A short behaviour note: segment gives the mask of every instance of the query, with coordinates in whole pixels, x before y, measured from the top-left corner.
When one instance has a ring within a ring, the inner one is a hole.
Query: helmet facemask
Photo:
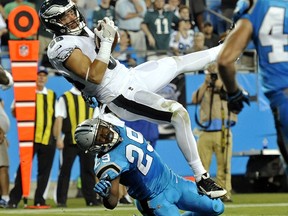
[[[80,13],[77,9],[76,6],[73,6],[73,7],[69,9],[63,13],[59,16],[59,20],[57,22],[65,28],[66,28],[66,30],[67,34],[72,35],[79,35],[82,31],[85,26],[86,26],[84,22],[82,21],[81,20]],[[75,19],[65,24],[62,24],[62,23],[65,18],[65,16],[71,16],[73,13],[75,17]]]
[[[78,125],[75,131],[75,139],[79,147],[87,153],[95,154],[99,153],[104,154],[111,150],[116,145],[122,140],[116,127],[109,123],[99,118],[94,118],[96,119],[89,119]]]

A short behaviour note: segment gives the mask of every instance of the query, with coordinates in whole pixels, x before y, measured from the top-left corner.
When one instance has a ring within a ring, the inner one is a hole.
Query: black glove
[[[249,93],[244,90],[238,89],[236,92],[232,93],[228,93],[228,98],[227,96],[228,103],[228,107],[229,111],[230,111],[236,114],[240,113],[242,109],[244,106],[243,104],[244,102],[250,106],[249,97]]]

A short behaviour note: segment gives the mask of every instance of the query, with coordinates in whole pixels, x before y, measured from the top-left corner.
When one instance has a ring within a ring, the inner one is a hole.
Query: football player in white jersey
[[[71,0],[45,0],[42,4],[39,13],[41,21],[47,30],[55,35],[48,48],[47,54],[51,63],[64,77],[81,91],[85,95],[91,97],[96,97],[99,102],[106,105],[110,110],[118,116],[128,121],[143,119],[157,123],[172,123],[175,129],[177,142],[195,176],[199,191],[213,198],[222,197],[228,192],[213,181],[210,177],[209,173],[204,169],[197,151],[197,145],[191,129],[191,124],[189,115],[186,109],[179,102],[164,99],[161,95],[154,93],[167,85],[173,78],[182,73],[200,70],[204,68],[206,64],[215,60],[222,45],[207,50],[182,56],[164,58],[157,61],[150,61],[133,68],[128,69],[117,61],[111,55],[114,38],[117,33],[117,29],[112,21],[107,18],[99,22],[98,27],[101,26],[101,30],[95,28],[94,33],[88,29],[85,23],[85,19]]]

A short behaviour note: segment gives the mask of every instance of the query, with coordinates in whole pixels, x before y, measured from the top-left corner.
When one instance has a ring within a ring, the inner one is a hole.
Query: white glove
[[[114,40],[116,32],[117,33],[118,28],[115,26],[113,21],[106,17],[104,19],[99,22],[98,21],[98,25],[95,29],[94,27],[94,32],[96,36],[96,46],[100,45],[99,44],[97,37],[99,38],[101,42],[103,41],[108,42],[112,44]],[[101,30],[99,30],[97,29],[100,24],[101,26]]]
[[[94,29],[95,37],[95,44],[97,49],[95,50],[98,52],[96,58],[101,61],[107,64],[109,63],[111,52],[112,47],[115,37],[118,28],[114,25],[114,22],[107,17],[104,18],[104,19],[98,22],[98,26]],[[98,27],[102,26],[101,27],[101,28]]]
[[[103,21],[113,27],[116,27],[114,23],[114,21],[107,17],[105,17],[104,16]]]

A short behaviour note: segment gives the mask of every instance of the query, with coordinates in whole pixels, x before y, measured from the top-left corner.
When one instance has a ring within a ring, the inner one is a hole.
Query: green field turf
[[[232,216],[236,215],[239,216],[258,215],[277,216],[282,215],[288,216],[288,193],[260,193],[256,194],[233,194],[233,203],[225,204],[225,211],[223,215],[228,216]],[[76,199],[68,199],[68,208],[57,208],[51,199],[46,202],[51,204],[53,208],[47,209],[43,209],[39,210],[33,209],[23,209],[23,203],[16,209],[0,209],[0,215],[15,216],[19,216],[21,215],[26,216],[30,215],[32,216],[36,215],[55,216],[111,216],[131,216],[134,214],[140,216],[141,214],[136,210],[135,206],[131,205],[119,206],[113,210],[105,210],[105,208],[101,206],[97,207],[86,207],[84,204],[84,200],[80,198]],[[30,200],[29,203],[33,201]]]

